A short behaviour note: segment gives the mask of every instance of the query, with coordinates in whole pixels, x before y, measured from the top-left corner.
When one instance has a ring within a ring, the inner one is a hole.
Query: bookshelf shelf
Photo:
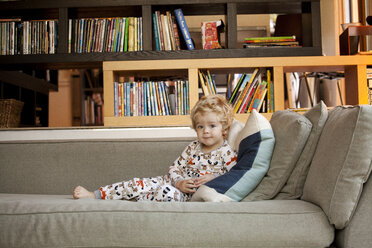
[[[190,87],[189,95],[190,99],[190,109],[194,106],[199,97],[199,92],[198,69],[209,69],[219,71],[241,71],[245,69],[260,68],[272,68],[273,73],[272,77],[274,88],[274,105],[275,111],[285,109],[284,99],[285,95],[284,82],[284,73],[289,72],[314,72],[341,71],[345,72],[346,90],[346,100],[345,104],[368,104],[368,93],[366,85],[366,74],[367,66],[372,64],[371,56],[314,56],[310,57],[291,57],[281,58],[277,57],[259,58],[196,59],[164,60],[130,61],[108,61],[103,63],[104,85],[104,96],[105,100],[104,113],[104,122],[105,126],[190,126],[189,115],[179,116],[180,115],[163,116],[116,117],[114,117],[114,82],[118,80],[118,75],[145,72],[147,76],[152,72],[156,74],[160,71],[182,71],[187,70]],[[237,119],[244,122],[250,114],[236,114]],[[264,115],[268,118],[272,117],[270,113]]]

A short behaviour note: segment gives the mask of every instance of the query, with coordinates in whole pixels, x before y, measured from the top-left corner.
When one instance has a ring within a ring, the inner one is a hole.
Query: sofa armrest
[[[350,248],[348,247],[359,248],[369,247],[372,243],[372,225],[371,227],[372,219],[372,178],[370,177],[368,181],[364,185],[363,191],[360,198],[358,205],[353,216],[351,220],[345,228],[341,230],[336,230],[336,236],[335,243],[336,247],[341,248]],[[372,167],[372,161],[371,164]]]

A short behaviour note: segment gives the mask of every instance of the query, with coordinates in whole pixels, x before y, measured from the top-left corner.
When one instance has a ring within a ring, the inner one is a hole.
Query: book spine
[[[170,38],[171,46],[171,50],[176,50],[176,46],[175,43],[173,27],[171,14],[168,10],[166,13],[168,25],[168,27]]]
[[[156,51],[160,51],[159,40],[158,27],[156,15],[157,14],[153,13],[153,25],[154,35],[155,43]]]
[[[163,27],[160,11],[155,11],[156,16],[157,20],[159,34],[160,50],[163,51],[165,50],[164,38],[163,31]]]
[[[172,26],[174,35],[175,43],[175,50],[181,50],[180,41],[179,33],[178,30],[176,21],[176,17],[173,15],[171,15],[172,21]]]
[[[280,36],[264,37],[255,37],[245,38],[245,41],[261,41],[272,40],[276,41],[281,40],[295,40],[296,38],[296,36],[292,35],[294,36]]]
[[[166,50],[172,50],[171,44],[170,35],[167,16],[162,14],[161,16],[162,18],[163,33],[165,42],[165,46]]]
[[[191,38],[188,27],[185,20],[183,13],[181,9],[177,9],[173,12],[175,12],[176,18],[178,23],[181,30],[181,32],[186,43],[188,50],[194,50],[194,46],[192,41]]]

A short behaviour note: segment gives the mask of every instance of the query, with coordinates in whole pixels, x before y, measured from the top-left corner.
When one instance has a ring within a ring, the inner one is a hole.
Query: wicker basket
[[[13,99],[0,99],[0,128],[18,127],[20,123],[21,113],[24,103],[20,101]]]

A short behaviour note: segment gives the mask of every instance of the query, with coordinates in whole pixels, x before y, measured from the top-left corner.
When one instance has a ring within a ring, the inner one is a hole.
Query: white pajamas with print
[[[175,186],[179,180],[194,179],[207,174],[212,174],[217,177],[229,171],[236,163],[237,155],[225,140],[223,145],[215,150],[208,153],[203,153],[201,145],[199,141],[193,141],[187,146],[178,159],[174,161],[173,165],[169,169],[167,175],[147,178],[133,178],[132,180],[116,183],[102,187],[95,192],[96,198],[107,199],[119,199],[141,201],[163,201],[167,202],[174,201],[189,201],[192,195],[181,192]]]

